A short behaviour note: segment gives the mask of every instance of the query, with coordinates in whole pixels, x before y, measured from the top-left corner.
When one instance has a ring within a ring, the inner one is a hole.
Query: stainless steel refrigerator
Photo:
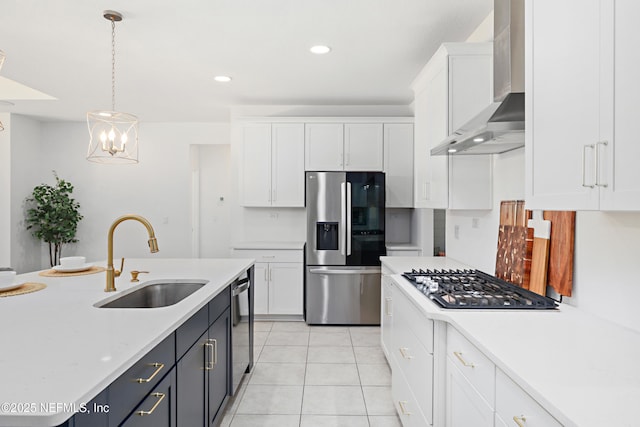
[[[307,240],[305,250],[305,319],[308,324],[376,325],[380,323],[380,289],[381,283],[380,256],[385,256],[385,175],[380,172],[306,172]]]

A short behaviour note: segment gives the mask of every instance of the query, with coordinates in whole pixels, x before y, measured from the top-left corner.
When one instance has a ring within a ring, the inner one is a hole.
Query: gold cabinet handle
[[[215,339],[207,339],[207,341],[205,344],[206,347],[210,348],[210,352],[211,351],[209,360],[207,363],[206,370],[210,370],[214,369],[217,364],[217,340]]]
[[[454,351],[453,353],[463,365],[463,366],[473,368],[476,366],[472,363],[469,363],[463,359],[462,354],[463,353],[459,352]]]
[[[407,415],[408,416],[412,415],[412,413],[408,411],[407,412],[406,406],[405,406],[407,402],[405,401],[398,401],[398,404],[400,408],[403,415]]]
[[[152,367],[157,368],[150,377],[146,378],[147,379],[141,378],[139,378],[135,380],[135,382],[140,383],[145,383],[149,382],[163,369],[165,365],[161,363],[149,363],[151,364],[147,365]]]
[[[519,418],[518,416],[513,416],[513,420],[517,425],[519,427],[525,427],[526,419],[522,414]]]
[[[137,415],[141,416],[150,415],[152,414],[162,401],[165,398],[166,394],[157,392],[156,393],[152,393],[151,396],[158,398],[158,399],[151,409],[148,411],[144,411],[142,410],[137,412]]]
[[[401,347],[400,349],[399,347],[399,352],[400,352],[403,358],[408,359],[413,359],[413,356],[412,356],[408,354],[408,348],[405,348]]]

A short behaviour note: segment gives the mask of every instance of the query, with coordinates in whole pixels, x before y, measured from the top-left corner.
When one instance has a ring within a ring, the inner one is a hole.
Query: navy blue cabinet
[[[230,292],[226,290],[208,304],[209,322],[199,321],[199,326],[202,333],[198,339],[177,363],[177,383],[178,395],[177,404],[178,426],[205,426],[216,423],[221,417],[228,395],[230,376],[230,307]],[[179,335],[183,327],[188,329],[189,333],[193,333],[196,323],[189,321],[178,330]]]
[[[146,427],[206,426],[218,423],[222,417],[229,393],[231,351],[230,340],[231,329],[230,302],[230,286],[219,294],[137,362],[87,405],[89,411],[77,414],[59,427]]]

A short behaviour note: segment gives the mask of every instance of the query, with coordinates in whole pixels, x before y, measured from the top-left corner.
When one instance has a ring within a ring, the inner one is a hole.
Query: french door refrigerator
[[[381,282],[380,256],[385,256],[385,175],[380,172],[306,172],[307,240],[305,250],[305,319],[308,324],[380,325],[380,294]]]

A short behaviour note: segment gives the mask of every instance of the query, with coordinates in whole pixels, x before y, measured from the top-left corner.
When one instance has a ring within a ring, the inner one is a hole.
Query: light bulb
[[[109,133],[108,135],[109,141],[113,142],[115,139],[115,133],[113,129],[114,128],[112,128]]]

